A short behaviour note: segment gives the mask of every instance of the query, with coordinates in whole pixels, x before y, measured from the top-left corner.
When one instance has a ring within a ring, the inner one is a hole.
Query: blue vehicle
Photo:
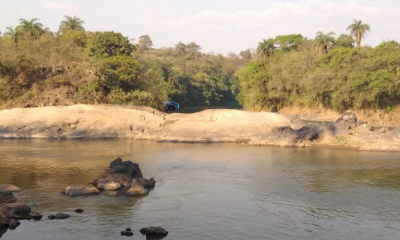
[[[172,101],[165,101],[164,104],[164,111],[167,112],[179,112],[179,103]]]

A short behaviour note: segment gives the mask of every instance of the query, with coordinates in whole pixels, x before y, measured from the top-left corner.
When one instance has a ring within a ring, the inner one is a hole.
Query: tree
[[[336,39],[335,46],[346,47],[354,47],[355,40],[350,35],[346,34],[342,34]]]
[[[130,43],[127,37],[123,37],[121,33],[107,32],[96,32],[92,38],[92,40],[89,49],[91,56],[104,57],[108,57],[121,55],[125,55],[127,56],[131,54],[135,49],[134,45]]]
[[[335,34],[334,32],[330,32],[326,34],[320,31],[319,31],[316,33],[317,35],[314,40],[314,45],[316,48],[318,53],[322,55],[326,54],[332,46],[334,44],[335,40],[334,36]]]
[[[40,23],[36,21],[40,20],[38,18],[34,18],[29,21],[25,19],[19,19],[20,23],[16,30],[19,31],[29,37],[33,38],[37,38],[44,32],[43,25]]]
[[[64,32],[68,30],[85,31],[84,27],[81,25],[85,24],[85,22],[79,18],[75,17],[77,16],[72,17],[68,16],[63,16],[67,19],[65,20],[64,20],[60,23],[59,32],[60,33]]]
[[[175,45],[175,51],[177,54],[179,56],[183,58],[186,56],[188,50],[187,47],[184,43],[180,42],[179,43]]]
[[[16,45],[17,41],[17,38],[19,34],[18,30],[17,28],[13,28],[11,25],[6,28],[7,31],[4,33],[4,37],[8,37],[11,38],[11,39]]]
[[[262,56],[264,60],[272,54],[275,48],[274,41],[274,40],[270,38],[271,39],[265,40],[267,39],[263,39],[263,41],[258,43],[257,53],[261,55]]]
[[[361,20],[356,21],[358,20],[353,19],[354,22],[348,26],[346,30],[350,30],[350,35],[354,36],[357,46],[358,49],[362,48],[361,47],[361,40],[366,36],[367,32],[370,32],[370,26],[367,24],[363,24]]]
[[[304,38],[301,34],[291,34],[289,35],[283,35],[277,36],[274,40],[275,46],[276,44],[276,48],[284,52],[289,52],[293,50],[296,50],[299,45],[300,45]]]
[[[241,51],[239,54],[239,56],[243,59],[247,60],[251,60],[252,57],[250,49],[246,49],[248,50]]]
[[[140,52],[143,52],[147,50],[153,46],[153,43],[149,35],[143,35],[139,37],[138,46]]]
[[[192,59],[197,60],[201,58],[202,54],[200,53],[201,47],[195,43],[193,42],[192,42],[188,44],[187,43],[186,48],[187,54],[189,59]]]

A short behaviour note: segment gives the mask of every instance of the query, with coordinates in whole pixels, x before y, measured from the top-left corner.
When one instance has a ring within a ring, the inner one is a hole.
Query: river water
[[[77,141],[13,140],[0,140],[0,183],[10,183],[18,186],[24,190],[15,194],[17,198],[29,204],[33,210],[47,215],[59,212],[71,213],[71,218],[64,220],[21,221],[21,225],[14,231],[6,231],[1,240],[28,240],[127,239],[119,233],[127,227],[133,228],[134,234],[130,239],[147,239],[137,230],[146,226],[161,226],[170,232],[165,240],[262,239],[280,240],[323,239],[336,240],[341,239],[380,240],[389,239],[400,239],[400,154],[327,149],[302,149],[243,146],[239,144],[182,144],[119,140]],[[128,197],[105,192],[97,196],[69,197],[59,193],[68,184],[86,184],[99,176],[109,163],[117,157],[139,163],[145,178],[154,177],[157,181],[155,189],[146,197]],[[76,207],[86,210],[81,214],[74,213]]]

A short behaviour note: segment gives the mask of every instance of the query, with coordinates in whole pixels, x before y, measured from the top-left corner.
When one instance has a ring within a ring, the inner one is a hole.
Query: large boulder
[[[31,208],[26,204],[22,202],[18,201],[17,202],[5,204],[3,204],[1,208],[5,209],[8,213],[11,218],[14,218],[20,220],[26,219],[28,218],[31,211]]]
[[[60,193],[67,195],[72,196],[85,195],[98,194],[101,192],[96,187],[92,187],[79,185],[73,185],[72,186],[68,186]]]
[[[21,189],[13,185],[9,184],[0,184],[0,192],[16,192],[21,191]]]
[[[355,128],[357,125],[357,118],[356,114],[352,111],[347,110],[334,124],[333,122],[333,126],[341,130],[347,130]]]
[[[135,178],[143,178],[142,174],[139,167],[139,164],[134,163],[130,161],[125,161],[124,163],[121,158],[117,158],[117,159],[111,162],[110,165],[109,169],[106,171],[104,175],[107,176],[115,174],[122,174],[128,177]]]
[[[145,188],[144,187],[138,179],[133,179],[132,182],[130,189],[126,192],[126,195],[129,196],[141,196],[146,195],[148,194],[148,190]]]
[[[18,220],[27,219],[29,219],[31,210],[29,206],[26,204],[17,200],[13,195],[11,192],[0,192],[0,229],[4,227],[8,227],[13,228],[17,227]],[[12,221],[10,220],[15,219]]]

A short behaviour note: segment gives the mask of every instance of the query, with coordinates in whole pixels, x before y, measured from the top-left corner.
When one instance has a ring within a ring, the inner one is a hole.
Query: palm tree
[[[20,36],[20,33],[17,28],[13,28],[11,25],[6,28],[7,31],[4,33],[4,37],[8,37],[12,39],[11,40],[16,44],[17,42],[17,38],[19,34]]]
[[[366,35],[368,30],[369,33],[370,31],[370,26],[367,24],[363,24],[361,20],[357,21],[358,20],[353,19],[354,22],[348,26],[346,30],[350,30],[350,35],[354,36],[355,39],[357,44],[357,48],[360,49],[361,45],[361,41]]]
[[[68,16],[63,16],[67,19],[63,21],[62,21],[59,28],[59,32],[63,32],[67,30],[85,31],[84,27],[81,25],[85,24],[85,22],[79,18],[75,17],[77,16],[72,17]]]
[[[323,55],[327,53],[334,43],[335,41],[335,34],[334,32],[330,32],[326,34],[320,31],[318,31],[314,40],[314,45],[316,48],[318,53]]]
[[[271,39],[265,40],[267,39],[263,39],[263,41],[258,43],[257,53],[261,55],[262,55],[264,60],[272,54],[275,47],[273,39],[269,38]]]
[[[39,20],[38,18],[33,18],[33,19],[29,21],[25,19],[19,19],[20,23],[20,24],[16,29],[22,33],[26,34],[28,36],[33,38],[37,38],[44,32],[43,27],[43,26],[41,23],[37,22],[35,22]]]

